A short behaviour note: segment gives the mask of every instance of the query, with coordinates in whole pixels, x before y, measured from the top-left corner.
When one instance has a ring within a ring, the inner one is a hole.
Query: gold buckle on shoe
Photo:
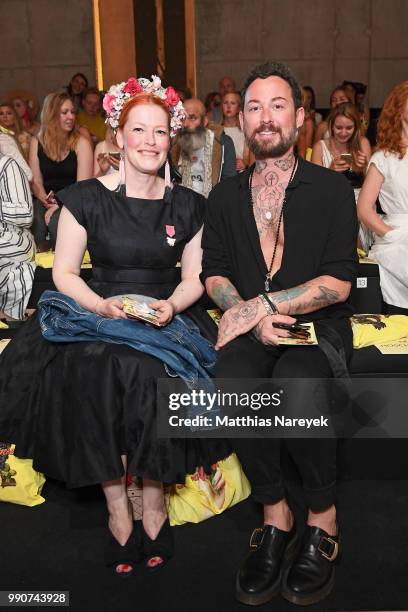
[[[322,537],[319,544],[318,549],[318,550],[322,556],[330,562],[334,561],[336,558],[338,554],[338,542],[329,537]],[[333,546],[333,550],[331,554],[330,555],[328,554],[323,550],[320,547],[323,540],[327,541],[328,542]]]
[[[249,544],[250,548],[258,548],[262,543],[264,535],[265,532],[263,528],[256,528],[252,533]],[[257,533],[260,533],[258,532],[262,532],[262,537],[260,541],[261,542],[253,542],[254,538],[255,538]]]

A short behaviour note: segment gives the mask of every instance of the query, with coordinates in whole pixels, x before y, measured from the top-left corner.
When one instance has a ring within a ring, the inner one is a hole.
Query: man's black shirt
[[[284,247],[280,269],[273,276],[269,286],[271,292],[292,288],[323,275],[329,275],[343,281],[354,282],[357,269],[357,244],[358,224],[353,190],[347,180],[340,174],[299,158],[298,167],[292,182],[287,190],[287,198],[283,213],[284,229]],[[245,301],[263,292],[267,269],[263,256],[251,202],[248,183],[251,168],[246,171],[215,186],[208,197],[203,238],[203,264],[202,281],[211,276],[223,276],[230,280]],[[296,316],[299,320],[340,319],[353,314],[349,301],[329,306],[308,314]]]

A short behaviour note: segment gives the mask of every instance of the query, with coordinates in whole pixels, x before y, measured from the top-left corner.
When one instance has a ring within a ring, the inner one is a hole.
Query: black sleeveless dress
[[[34,315],[24,325],[0,357],[0,441],[16,443],[16,456],[33,458],[34,468],[73,487],[88,485],[118,478],[124,473],[120,455],[128,455],[128,472],[139,476],[170,483],[184,482],[184,477],[201,465],[208,471],[212,463],[229,455],[229,446],[224,440],[198,439],[158,439],[156,435],[156,379],[167,376],[160,360],[123,345],[100,342],[83,342],[68,344],[51,343],[43,339],[37,319]],[[182,186],[175,186],[170,201],[131,198],[109,190],[98,179],[88,179],[60,191],[58,197],[87,231],[88,248],[93,265],[91,287],[103,298],[132,292],[159,298],[168,298],[180,280],[180,269],[176,267],[186,244],[197,233],[203,222],[205,199]],[[206,338],[214,339],[214,324],[203,309],[197,304],[186,311],[195,321]],[[168,241],[169,227],[174,229],[175,245]]]

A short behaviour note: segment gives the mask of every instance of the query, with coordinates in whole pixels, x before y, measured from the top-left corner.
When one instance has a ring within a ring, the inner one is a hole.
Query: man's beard
[[[178,135],[178,143],[180,147],[182,155],[188,158],[191,158],[192,154],[196,151],[204,147],[206,142],[206,128],[203,126],[199,126],[192,131],[187,128],[181,129]]]
[[[261,123],[261,125],[254,130],[250,136],[245,131],[245,137],[248,147],[254,155],[256,159],[260,160],[264,159],[281,157],[296,143],[298,131],[294,123],[288,134],[283,135],[282,130],[279,126],[275,126],[271,123]],[[269,141],[260,141],[256,139],[257,133],[268,131],[278,133],[280,136],[280,141],[275,144]]]

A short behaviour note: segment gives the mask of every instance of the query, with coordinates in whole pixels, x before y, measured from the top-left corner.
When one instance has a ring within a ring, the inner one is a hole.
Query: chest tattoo
[[[265,236],[268,232],[275,237],[287,182],[279,182],[279,176],[276,172],[268,171],[263,178],[263,183],[252,187],[252,193],[253,211],[255,220],[260,238]]]

